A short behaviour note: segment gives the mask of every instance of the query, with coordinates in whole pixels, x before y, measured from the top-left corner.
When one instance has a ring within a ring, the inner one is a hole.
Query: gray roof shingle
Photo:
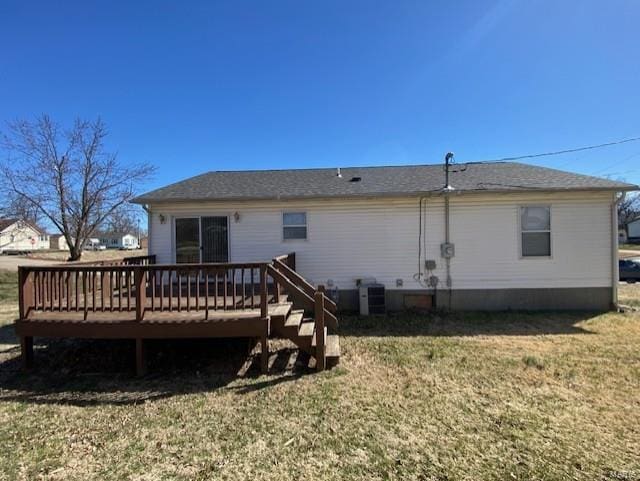
[[[342,177],[338,178],[336,168],[250,171],[215,171],[202,174],[143,194],[133,200],[137,203],[146,203],[199,200],[253,200],[409,195],[414,195],[441,190],[444,184],[444,169],[442,164],[374,167],[350,167],[341,169]],[[457,191],[474,192],[600,190],[622,191],[638,189],[635,185],[579,174],[514,162],[453,164],[450,185]]]

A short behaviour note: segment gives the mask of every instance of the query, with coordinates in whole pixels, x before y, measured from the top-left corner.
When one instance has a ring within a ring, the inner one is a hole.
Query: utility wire
[[[640,141],[640,137],[633,137],[635,138],[630,138],[606,143],[575,148],[549,152],[523,155],[519,156],[501,158],[475,161],[464,161],[460,163],[470,164],[479,163],[502,162],[541,157],[558,155],[602,148],[632,142]]]

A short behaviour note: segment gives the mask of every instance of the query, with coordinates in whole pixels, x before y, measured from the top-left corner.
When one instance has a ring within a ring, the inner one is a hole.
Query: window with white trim
[[[551,210],[550,206],[524,206],[520,208],[521,251],[521,257],[551,257]]]
[[[307,240],[307,219],[306,212],[285,212],[283,215],[283,240]]]

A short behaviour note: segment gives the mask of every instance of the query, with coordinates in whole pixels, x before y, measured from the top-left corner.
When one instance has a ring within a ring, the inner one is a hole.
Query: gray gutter
[[[240,196],[219,198],[213,197],[169,198],[156,198],[141,196],[134,198],[130,202],[138,204],[180,203],[210,201],[214,202],[261,201],[306,200],[356,199],[369,198],[414,197],[443,195],[443,191],[436,191],[393,192],[375,193],[369,193],[328,196],[324,195],[298,196],[272,196],[252,197]],[[616,187],[554,188],[508,189],[476,189],[454,190],[448,193],[456,195],[481,194],[485,193],[498,194],[529,193],[559,193],[582,192],[627,192],[640,190],[640,186],[629,184]]]

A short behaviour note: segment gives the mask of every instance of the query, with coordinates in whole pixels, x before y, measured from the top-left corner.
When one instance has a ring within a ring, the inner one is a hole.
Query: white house
[[[65,251],[69,249],[69,247],[64,235],[60,234],[54,234],[50,236],[50,248],[54,250],[63,250]]]
[[[132,234],[128,233],[111,233],[107,234],[101,234],[99,238],[100,243],[108,249],[139,249],[139,244],[138,237]]]
[[[49,237],[46,232],[34,225],[28,222],[16,219],[0,219],[0,253],[13,252],[21,252],[46,249],[49,249]]]
[[[358,305],[358,284],[373,281],[384,285],[388,310],[430,303],[439,307],[457,309],[607,309],[617,300],[617,235],[616,192],[638,189],[633,185],[519,163],[480,163],[457,165],[446,189],[443,165],[232,172],[210,172],[146,193],[135,200],[148,210],[149,253],[157,255],[157,263],[210,262],[243,262],[267,260],[285,253],[296,252],[296,270],[313,284],[322,284],[337,294],[340,307],[351,310]]]
[[[640,241],[640,218],[638,218],[628,224],[628,240],[635,241]]]

